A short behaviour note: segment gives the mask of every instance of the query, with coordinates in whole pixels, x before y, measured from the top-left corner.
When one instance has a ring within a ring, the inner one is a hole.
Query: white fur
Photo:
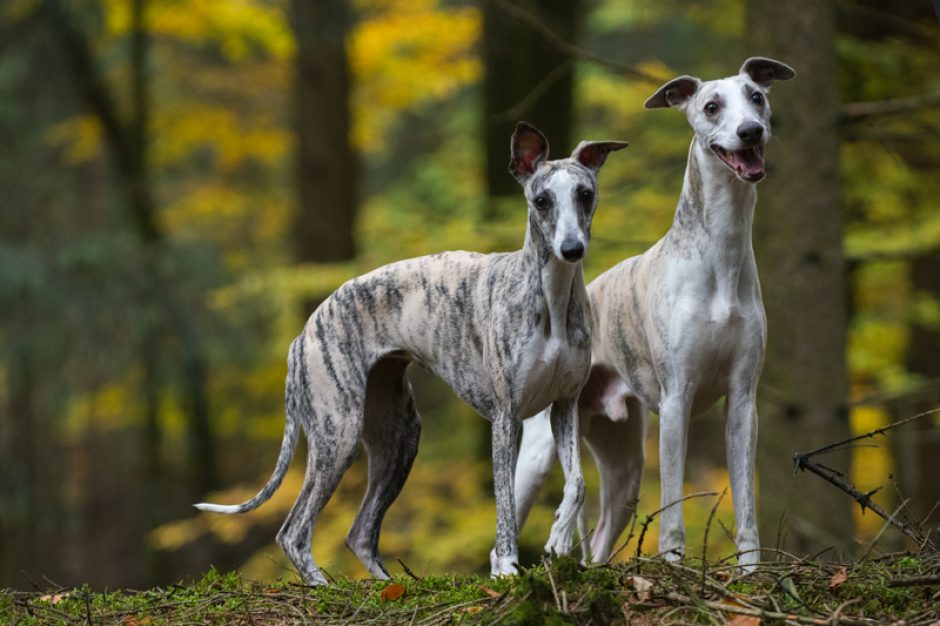
[[[659,547],[668,559],[684,555],[685,534],[682,503],[689,421],[725,395],[727,463],[735,512],[740,563],[749,570],[759,561],[754,482],[757,428],[756,389],[764,358],[766,323],[751,238],[757,182],[763,175],[763,148],[770,136],[770,106],[765,97],[774,78],[785,80],[796,76],[792,69],[771,59],[753,58],[747,60],[738,76],[707,82],[685,75],[667,83],[647,101],[647,108],[680,107],[695,132],[673,228],[647,252],[618,264],[589,284],[594,332],[592,339],[592,373],[581,394],[578,407],[581,432],[596,461],[601,475],[601,512],[590,547],[595,560],[607,560],[616,539],[634,513],[643,466],[647,408],[660,415],[661,517]],[[524,520],[553,461],[552,433],[547,411],[525,422],[514,487],[519,520]],[[731,152],[734,164],[725,162]]]

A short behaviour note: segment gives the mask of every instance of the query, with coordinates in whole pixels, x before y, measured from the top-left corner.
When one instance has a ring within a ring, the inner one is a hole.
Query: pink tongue
[[[734,160],[741,165],[747,174],[757,174],[762,172],[764,168],[764,164],[763,159],[756,149],[752,148],[733,152]]]

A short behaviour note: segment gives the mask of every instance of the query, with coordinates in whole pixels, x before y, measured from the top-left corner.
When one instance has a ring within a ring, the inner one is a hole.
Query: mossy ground
[[[0,592],[0,624],[92,624],[132,626],[168,624],[500,624],[504,625],[601,624],[664,624],[671,623],[734,624],[940,624],[940,555],[897,555],[855,563],[825,563],[786,558],[763,564],[757,573],[743,576],[727,564],[692,562],[672,564],[644,557],[612,566],[582,566],[566,556],[525,571],[516,578],[493,579],[473,576],[396,577],[393,581],[339,580],[324,588],[312,588],[286,581],[271,583],[252,582],[213,570],[194,582],[143,591],[94,592],[84,587],[41,592]]]

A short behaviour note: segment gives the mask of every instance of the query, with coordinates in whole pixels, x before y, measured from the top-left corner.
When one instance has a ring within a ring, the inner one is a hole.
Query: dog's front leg
[[[584,485],[580,457],[580,447],[579,424],[577,410],[577,398],[570,398],[555,401],[551,409],[551,424],[557,452],[562,466],[565,478],[564,497],[555,515],[548,542],[545,547],[545,551],[550,554],[567,554],[571,549],[575,525],[584,500]]]
[[[758,424],[756,406],[756,392],[753,385],[733,385],[727,396],[726,403],[726,454],[737,528],[736,543],[739,553],[739,562],[745,571],[753,571],[760,558],[756,512],[754,479]]]
[[[659,550],[667,560],[679,560],[685,555],[685,532],[683,511],[684,469],[687,444],[687,436],[690,408],[688,399],[681,394],[664,397],[660,407],[660,435],[659,442],[661,489],[661,503],[662,507],[659,540]]]
[[[518,552],[518,530],[514,497],[514,482],[516,445],[519,423],[513,411],[499,413],[492,423],[492,450],[494,474],[494,487],[497,512],[496,545],[491,557],[491,575],[496,576],[517,574]]]

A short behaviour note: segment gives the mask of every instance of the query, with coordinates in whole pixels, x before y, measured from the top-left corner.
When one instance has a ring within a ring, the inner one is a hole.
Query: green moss
[[[723,623],[727,616],[701,600],[715,602],[720,596],[700,591],[697,574],[653,559],[609,566],[583,567],[573,558],[547,561],[558,597],[543,566],[535,567],[514,578],[495,579],[473,576],[432,576],[419,580],[401,577],[388,581],[338,579],[327,587],[312,588],[281,581],[270,583],[244,581],[234,574],[212,570],[191,583],[139,592],[97,593],[86,587],[58,592],[24,594],[0,591],[0,624],[96,623],[118,624],[130,616],[154,624],[257,622],[295,623],[300,615],[337,624],[379,623],[394,624],[440,620],[467,625],[492,623],[549,625],[610,623],[623,620],[623,608],[644,621],[655,623],[666,617],[699,623]],[[886,622],[921,617],[936,609],[932,587],[886,587],[893,578],[927,575],[937,567],[937,558],[905,562],[863,562],[849,566],[847,581],[831,591],[828,584],[836,566],[798,563],[789,568],[771,567],[730,583],[727,588],[743,596],[755,596],[761,604],[772,598],[772,605],[799,613],[824,611],[849,600],[856,600],[844,610],[847,617],[863,616]],[[623,582],[638,573],[654,583],[650,600],[639,603],[631,586]],[[392,584],[404,585],[406,593],[396,600],[382,600],[382,591]],[[672,592],[685,596],[702,595],[683,603],[667,596]]]
[[[597,590],[588,597],[588,609],[592,622],[596,624],[604,624],[609,623],[616,617],[623,616],[619,609],[620,603],[614,593],[605,589]]]
[[[553,558],[549,563],[556,584],[563,585],[570,582],[574,582],[578,580],[583,568],[575,558],[566,555]]]
[[[544,624],[544,618],[539,603],[532,601],[525,601],[518,604],[508,615],[504,621],[508,626],[540,626]]]

